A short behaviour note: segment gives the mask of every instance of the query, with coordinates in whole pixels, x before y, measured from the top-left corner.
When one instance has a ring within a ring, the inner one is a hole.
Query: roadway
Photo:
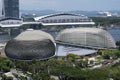
[[[66,23],[49,23],[35,22],[21,22],[23,23],[15,24],[4,24],[6,25],[0,24],[1,27],[5,28],[9,27],[7,28],[12,27],[19,27],[23,25],[37,24],[39,25],[40,24],[44,26],[49,26],[62,25],[77,25],[88,24],[92,24],[92,25],[96,23],[92,22],[80,22]]]

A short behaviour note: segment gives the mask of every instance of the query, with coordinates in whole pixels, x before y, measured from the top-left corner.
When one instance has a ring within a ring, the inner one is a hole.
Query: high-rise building
[[[2,4],[2,0],[0,0],[0,18],[2,18],[2,7],[3,9]]]
[[[19,18],[19,0],[3,0],[3,8],[2,12],[4,13],[4,17],[7,18]]]

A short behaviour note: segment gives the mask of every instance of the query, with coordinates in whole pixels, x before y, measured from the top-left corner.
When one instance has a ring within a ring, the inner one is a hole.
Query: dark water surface
[[[113,29],[109,30],[109,31],[111,35],[112,35],[115,40],[116,41],[120,41],[120,29]]]

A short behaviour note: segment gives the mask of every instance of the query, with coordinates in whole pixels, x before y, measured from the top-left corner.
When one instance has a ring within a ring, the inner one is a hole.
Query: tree
[[[76,59],[80,59],[80,56],[73,54],[68,54],[66,57],[68,61],[73,62],[75,62]]]
[[[6,58],[0,57],[0,70],[4,71],[2,72],[6,72],[10,71],[10,68],[13,68],[14,64],[13,66],[13,62]]]
[[[109,77],[112,78],[114,79],[112,80],[120,80],[120,75],[119,77],[120,73],[120,67],[119,66],[115,66],[113,67],[109,67],[108,69],[109,73]],[[120,65],[120,64],[119,63],[119,65]]]
[[[86,71],[86,80],[108,80],[109,79],[109,75],[107,70],[106,69],[102,69],[101,67],[101,69],[87,70]]]
[[[116,44],[117,45],[119,50],[120,50],[120,41],[117,41]]]

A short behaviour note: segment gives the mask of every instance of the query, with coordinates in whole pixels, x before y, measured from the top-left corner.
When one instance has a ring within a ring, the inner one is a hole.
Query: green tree
[[[116,44],[117,45],[119,50],[120,50],[120,41],[117,41]]]
[[[4,71],[2,72],[6,72],[10,71],[10,68],[13,68],[14,65],[12,61],[6,58],[4,58],[0,56],[0,70]]]

